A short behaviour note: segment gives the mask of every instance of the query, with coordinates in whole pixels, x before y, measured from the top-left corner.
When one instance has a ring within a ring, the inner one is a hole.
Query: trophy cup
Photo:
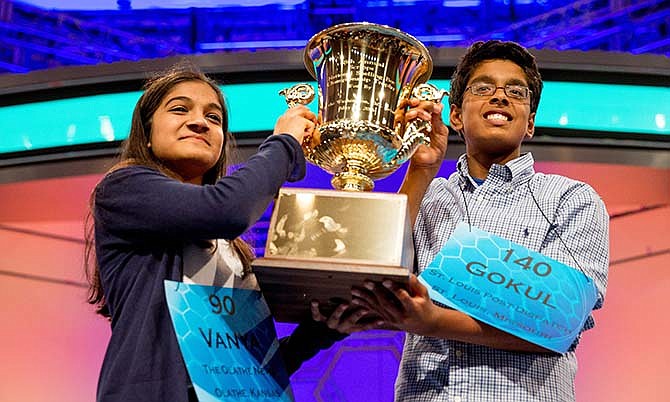
[[[391,27],[369,23],[348,23],[334,26],[318,33],[309,40],[304,52],[305,66],[318,83],[318,105],[321,122],[313,134],[302,143],[307,160],[333,175],[331,183],[336,190],[282,188],[276,200],[270,224],[264,258],[256,260],[251,264],[276,321],[296,322],[310,315],[310,300],[318,300],[326,310],[349,300],[352,286],[362,286],[364,279],[378,281],[388,278],[402,284],[407,283],[414,259],[413,243],[406,195],[372,192],[374,180],[388,176],[406,162],[420,145],[429,143],[430,123],[417,119],[405,125],[403,115],[407,101],[411,96],[439,102],[446,92],[426,83],[432,72],[432,60],[425,46],[410,35]],[[311,84],[298,84],[281,92],[290,107],[311,102],[315,95]]]

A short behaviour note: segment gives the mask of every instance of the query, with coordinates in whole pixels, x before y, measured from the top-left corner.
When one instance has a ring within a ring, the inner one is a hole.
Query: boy
[[[416,217],[414,233],[419,273],[423,271],[450,237],[458,223],[464,222],[524,246],[582,271],[594,280],[598,293],[594,309],[601,308],[606,288],[608,264],[608,215],[601,199],[589,185],[561,176],[536,173],[533,167],[534,161],[531,153],[521,153],[521,142],[533,136],[535,118],[542,89],[542,81],[534,58],[526,49],[513,42],[488,41],[473,44],[458,64],[451,81],[449,118],[451,126],[465,140],[466,154],[458,158],[457,171],[448,178],[435,178],[446,149],[447,129],[441,119],[442,105],[415,101],[406,116],[407,120],[416,117],[432,121],[433,130],[431,146],[420,149],[411,160],[401,191],[409,196],[412,217]],[[409,290],[398,289],[389,280],[381,284],[366,282],[367,291],[354,289],[352,303],[373,311],[382,317],[383,325],[408,332],[396,385],[396,401],[574,401],[574,381],[577,365],[575,351],[579,337],[565,354],[558,354],[490,326],[459,311],[443,307],[432,302],[425,287],[412,274]],[[589,316],[582,330],[593,328],[593,318]]]

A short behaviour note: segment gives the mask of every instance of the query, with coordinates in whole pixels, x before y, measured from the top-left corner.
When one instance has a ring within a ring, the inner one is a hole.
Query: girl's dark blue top
[[[305,160],[299,143],[290,135],[273,135],[266,140],[244,166],[212,185],[190,185],[170,178],[156,170],[143,166],[132,166],[119,169],[106,175],[96,188],[94,206],[96,253],[105,296],[111,315],[112,334],[100,373],[97,396],[98,401],[187,402],[190,381],[184,365],[166,304],[163,281],[167,279],[180,281],[182,277],[182,247],[185,242],[210,239],[235,239],[259,219],[284,182],[301,180],[305,173]],[[342,337],[318,323],[307,322],[298,326],[291,336],[281,340],[281,349],[289,374],[298,369],[301,363]]]

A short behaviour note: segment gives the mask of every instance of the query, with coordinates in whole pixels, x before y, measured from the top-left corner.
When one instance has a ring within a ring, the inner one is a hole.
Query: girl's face
[[[216,92],[206,83],[199,81],[187,81],[175,85],[166,95],[152,117],[151,126],[150,147],[157,158],[168,167],[182,177],[183,181],[195,184],[202,184],[202,176],[217,163],[222,151],[224,136],[222,125],[223,119],[223,110]]]

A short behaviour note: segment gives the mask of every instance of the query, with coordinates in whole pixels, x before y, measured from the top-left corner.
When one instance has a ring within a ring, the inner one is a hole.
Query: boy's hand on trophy
[[[312,135],[317,124],[317,116],[304,105],[298,105],[286,110],[283,115],[279,117],[275,125],[274,134],[288,134],[294,137],[302,145],[304,137]]]
[[[380,316],[385,328],[405,331],[422,335],[428,335],[434,332],[434,328],[438,320],[441,308],[434,304],[430,298],[427,288],[419,282],[416,276],[412,274],[409,279],[408,287],[401,285],[390,280],[385,280],[380,283],[370,281],[366,281],[363,289],[355,289],[352,293],[353,298],[352,304],[369,310]]]
[[[406,121],[410,121],[417,118],[431,123],[432,129],[429,134],[430,136],[430,145],[423,145],[419,146],[410,161],[414,168],[421,168],[438,169],[446,153],[448,142],[448,136],[449,132],[447,127],[442,120],[442,114],[444,107],[444,103],[427,100],[420,100],[416,98],[411,98],[408,102],[409,109],[405,114]]]
[[[373,329],[382,328],[384,324],[379,316],[360,306],[354,306],[347,303],[342,303],[328,313],[328,309],[324,309],[318,301],[315,300],[311,302],[312,317],[315,321],[324,322],[330,328],[344,334],[348,334]]]

